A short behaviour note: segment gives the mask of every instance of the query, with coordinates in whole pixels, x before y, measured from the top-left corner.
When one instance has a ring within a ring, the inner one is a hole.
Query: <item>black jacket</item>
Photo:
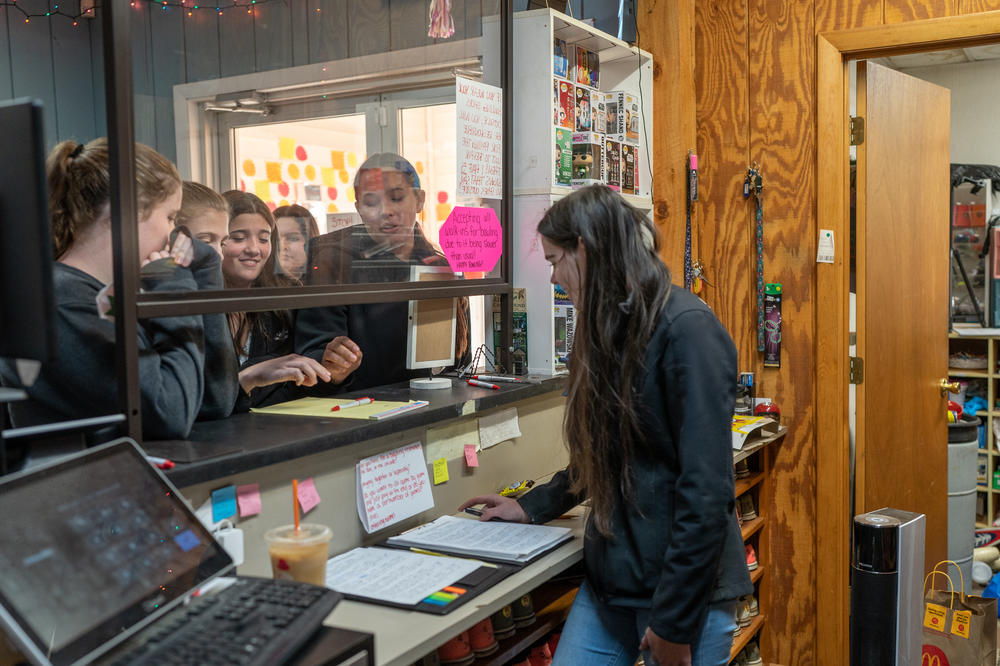
[[[613,538],[600,536],[591,519],[586,528],[584,549],[587,578],[600,600],[611,605],[651,608],[650,627],[658,636],[676,643],[691,644],[697,640],[710,602],[735,599],[753,591],[745,561],[744,547],[735,510],[732,448],[730,429],[737,374],[736,351],[728,333],[707,306],[690,292],[674,287],[645,353],[645,370],[637,381],[643,411],[639,414],[655,455],[634,461],[634,503],[614,507],[611,518]],[[570,494],[568,473],[564,470],[519,500],[533,523],[547,522],[584,499]]]
[[[294,352],[294,333],[291,314],[284,317],[273,311],[260,312],[250,335],[248,358],[240,364],[240,371],[258,363],[290,354]],[[237,413],[248,411],[252,408],[267,406],[299,398],[305,396],[305,389],[296,385],[292,380],[251,389],[250,395],[241,389],[233,411]]]

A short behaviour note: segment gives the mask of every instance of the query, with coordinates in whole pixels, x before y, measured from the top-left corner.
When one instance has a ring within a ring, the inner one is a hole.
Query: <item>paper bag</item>
[[[939,566],[956,563],[943,560],[925,579],[925,591],[927,582],[938,572],[949,580],[949,590],[930,589],[925,592],[922,632],[922,651],[921,666],[996,666],[996,626],[997,600],[964,595],[964,579],[959,590],[955,590],[950,576],[938,570]]]

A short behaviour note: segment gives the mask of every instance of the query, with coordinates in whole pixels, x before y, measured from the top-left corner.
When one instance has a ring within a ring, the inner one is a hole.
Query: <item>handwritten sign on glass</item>
[[[503,195],[502,188],[503,105],[501,88],[463,78],[456,77],[457,154],[457,182],[456,197],[460,200],[483,198],[501,199]]]
[[[434,506],[427,470],[427,466],[420,443],[416,442],[407,446],[361,460],[356,467],[358,515],[367,533],[371,533],[429,509]]]
[[[456,272],[478,271],[491,272],[502,254],[502,229],[494,210],[490,208],[478,208],[457,206],[451,212],[439,231],[439,242],[452,270]]]

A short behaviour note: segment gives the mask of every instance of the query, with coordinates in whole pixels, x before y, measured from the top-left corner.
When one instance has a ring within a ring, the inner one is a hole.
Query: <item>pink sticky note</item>
[[[260,513],[261,509],[261,501],[259,489],[259,484],[250,484],[237,487],[237,500],[240,516],[245,517],[252,516]]]
[[[464,444],[464,450],[467,467],[478,467],[479,464],[475,444]]]
[[[456,272],[473,271],[491,272],[502,254],[502,230],[495,211],[491,208],[481,208],[456,206],[451,212],[439,232],[439,242],[452,270]]]
[[[321,500],[315,487],[313,478],[310,478],[303,481],[298,484],[298,498],[301,506],[304,513],[308,513],[312,509],[319,504]]]

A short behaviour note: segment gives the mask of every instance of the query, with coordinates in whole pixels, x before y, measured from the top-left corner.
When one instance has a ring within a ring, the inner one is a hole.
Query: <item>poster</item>
[[[502,184],[503,165],[502,160],[503,132],[502,114],[503,106],[501,88],[458,77],[456,81],[457,133],[457,199],[464,200],[483,198],[498,199],[503,197]]]

